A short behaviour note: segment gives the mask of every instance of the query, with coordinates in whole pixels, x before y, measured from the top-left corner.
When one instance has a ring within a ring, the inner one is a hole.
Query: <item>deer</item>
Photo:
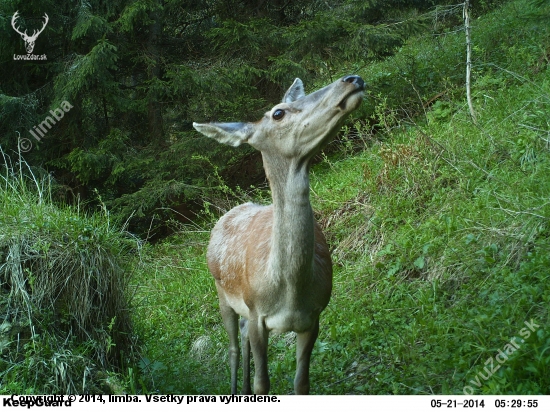
[[[32,35],[30,36],[27,35],[27,31],[22,32],[17,28],[16,23],[19,16],[17,10],[12,17],[11,24],[14,30],[19,34],[20,34],[25,43],[26,50],[28,54],[32,54],[35,44],[35,42],[40,33],[44,30],[49,20],[48,14],[44,13],[44,22],[42,28],[39,30],[34,30]]]
[[[243,394],[250,394],[250,350],[253,357],[255,369],[253,385],[255,394],[268,394],[270,389],[270,380],[268,372],[268,340],[270,332],[279,333],[296,332],[296,363],[294,394],[309,394],[310,386],[309,374],[311,354],[319,332],[319,316],[329,303],[332,289],[332,262],[328,246],[319,224],[315,221],[310,199],[309,169],[314,155],[336,136],[346,117],[361,104],[365,88],[364,80],[356,75],[348,75],[308,95],[305,95],[303,82],[297,78],[286,92],[281,103],[275,106],[257,122],[213,123],[192,123],[195,129],[206,136],[233,147],[247,143],[261,152],[264,169],[271,189],[272,204],[267,206],[247,203],[235,207],[221,217],[212,230],[207,251],[207,265],[215,281],[223,323],[229,338],[229,358],[231,378],[231,393],[236,395],[239,360],[239,344],[238,333],[240,328],[243,363]]]

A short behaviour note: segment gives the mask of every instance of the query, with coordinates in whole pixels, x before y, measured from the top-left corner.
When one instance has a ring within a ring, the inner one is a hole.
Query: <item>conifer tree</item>
[[[148,229],[153,213],[180,204],[193,205],[212,184],[213,167],[231,183],[243,185],[262,178],[261,164],[250,148],[224,150],[195,134],[191,126],[192,120],[255,120],[280,97],[281,91],[296,77],[320,85],[347,71],[392,54],[409,36],[422,30],[426,22],[422,14],[439,0],[372,0],[368,1],[242,0],[133,0],[60,2],[32,0],[1,2],[0,69],[0,145],[17,150],[17,133],[33,142],[33,149],[24,155],[31,163],[52,172],[59,183],[92,205],[98,194],[122,220],[133,214],[133,223]],[[12,54],[24,52],[22,40],[8,23],[15,11],[19,11],[22,26],[32,30],[46,12],[50,21],[36,44],[35,51],[48,55],[46,61],[15,61]],[[38,141],[28,133],[64,101],[74,107]],[[250,159],[256,159],[245,174],[239,173]]]

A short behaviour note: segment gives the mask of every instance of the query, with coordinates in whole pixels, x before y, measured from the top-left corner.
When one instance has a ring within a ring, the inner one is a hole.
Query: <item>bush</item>
[[[56,207],[52,200],[54,191],[50,176],[38,177],[21,158],[15,167],[0,149],[5,164],[0,169],[0,340],[0,382],[4,388],[2,392],[55,393],[95,392],[107,390],[97,386],[104,374],[102,370],[121,370],[133,352],[129,306],[129,276],[123,258],[136,245],[127,235],[110,226],[108,214],[83,215],[78,208]]]

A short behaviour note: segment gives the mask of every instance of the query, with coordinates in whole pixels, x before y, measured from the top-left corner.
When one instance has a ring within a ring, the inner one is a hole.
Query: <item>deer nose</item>
[[[351,83],[351,84],[355,84],[361,88],[361,89],[365,87],[365,83],[363,79],[360,76],[356,75],[349,75],[342,78],[343,83],[344,82]]]

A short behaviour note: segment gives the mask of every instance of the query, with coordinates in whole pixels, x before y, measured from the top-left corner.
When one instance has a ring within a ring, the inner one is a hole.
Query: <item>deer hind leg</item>
[[[297,365],[295,378],[294,382],[295,394],[309,394],[310,385],[309,378],[309,368],[312,351],[319,332],[319,320],[317,319],[312,329],[306,332],[297,334],[297,343],[296,347],[297,355]]]
[[[251,350],[249,337],[248,332],[248,320],[243,317],[240,321],[241,338],[241,342],[243,362],[243,383],[242,394],[251,394],[250,375],[250,356]]]
[[[269,333],[262,319],[259,319],[255,316],[251,316],[248,322],[248,333],[252,352],[254,360],[255,371],[254,380],[254,394],[265,394],[269,393],[270,383],[268,372],[268,337]]]
[[[237,379],[239,363],[239,352],[238,329],[239,331],[238,322],[239,320],[238,315],[229,305],[226,300],[224,294],[219,292],[219,296],[220,310],[224,325],[229,337],[229,357],[231,373],[231,394],[237,394]]]

